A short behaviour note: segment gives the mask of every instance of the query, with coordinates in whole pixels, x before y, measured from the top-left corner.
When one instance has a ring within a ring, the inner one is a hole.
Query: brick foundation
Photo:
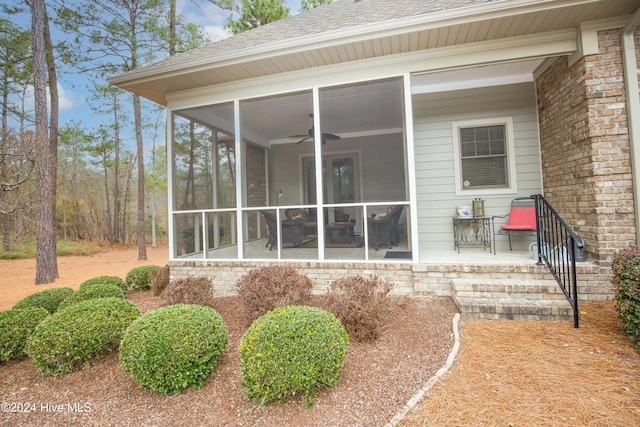
[[[385,263],[379,264],[352,262],[291,262],[279,264],[293,268],[300,273],[308,276],[314,282],[314,293],[325,293],[333,281],[346,276],[359,275],[366,277],[377,276],[394,284],[393,294],[421,297],[438,296],[451,296],[452,292],[451,284],[453,279],[504,280],[547,280],[551,278],[547,268],[533,264],[512,265],[498,264],[412,264],[408,263],[398,264]],[[240,277],[251,269],[270,266],[271,262],[237,261],[171,261],[170,266],[170,280],[172,281],[192,276],[205,276],[212,280],[216,296],[229,296],[237,294],[236,283]],[[579,284],[578,296],[580,301],[612,299],[614,295],[610,281],[610,269],[587,263],[577,265]]]

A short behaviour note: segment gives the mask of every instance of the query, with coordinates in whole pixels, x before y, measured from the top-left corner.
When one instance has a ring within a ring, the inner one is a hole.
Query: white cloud
[[[64,87],[60,84],[58,84],[59,105],[60,111],[68,111],[80,105],[84,104],[85,99],[82,95],[76,92],[70,92],[66,91]]]
[[[177,2],[177,10],[178,14],[182,15],[184,22],[194,23],[201,26],[212,41],[218,41],[229,37],[230,33],[224,29],[230,15],[230,12],[222,9],[208,1],[194,2],[191,0],[181,0]]]
[[[78,93],[66,91],[64,87],[59,82],[57,86],[58,92],[59,107],[60,111],[69,111],[78,106],[83,104],[85,100],[83,96]],[[32,111],[35,109],[34,92],[33,86],[29,86],[26,91],[24,103],[26,111]],[[49,106],[50,98],[50,93],[49,88],[46,89],[47,95],[47,101]]]

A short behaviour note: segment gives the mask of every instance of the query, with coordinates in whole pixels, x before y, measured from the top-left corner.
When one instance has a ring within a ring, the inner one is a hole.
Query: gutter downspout
[[[635,30],[640,24],[640,7],[633,15],[631,19],[624,28],[622,36],[622,55],[625,83],[626,110],[631,158],[632,176],[636,232],[636,245],[640,246],[640,121],[640,90],[638,82],[637,59],[635,49]]]

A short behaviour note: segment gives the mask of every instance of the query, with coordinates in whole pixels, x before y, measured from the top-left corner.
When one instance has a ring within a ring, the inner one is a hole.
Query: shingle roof
[[[214,55],[309,35],[366,25],[398,19],[457,9],[482,4],[504,2],[508,0],[338,0],[331,4],[319,7],[279,21],[274,22],[211,44],[175,56],[162,61],[162,65],[168,65],[173,62],[180,62],[192,57],[198,57]]]
[[[637,10],[640,0],[339,0],[334,3],[195,49],[109,79],[110,83],[162,104],[168,104],[167,95],[238,81],[247,81],[268,76],[366,60],[477,43],[490,43],[500,39],[521,43],[530,36],[546,34],[558,42],[559,53],[566,53],[572,46],[564,42],[575,37],[576,29],[581,23],[623,16]],[[528,58],[529,52],[522,52],[524,56],[514,52],[514,59]],[[425,71],[421,68],[412,71]]]

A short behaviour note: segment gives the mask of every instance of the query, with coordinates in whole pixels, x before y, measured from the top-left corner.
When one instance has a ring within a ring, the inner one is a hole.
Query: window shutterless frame
[[[453,146],[456,195],[465,195],[509,194],[517,192],[516,183],[515,152],[514,143],[513,121],[511,117],[500,117],[452,122],[452,138]]]

